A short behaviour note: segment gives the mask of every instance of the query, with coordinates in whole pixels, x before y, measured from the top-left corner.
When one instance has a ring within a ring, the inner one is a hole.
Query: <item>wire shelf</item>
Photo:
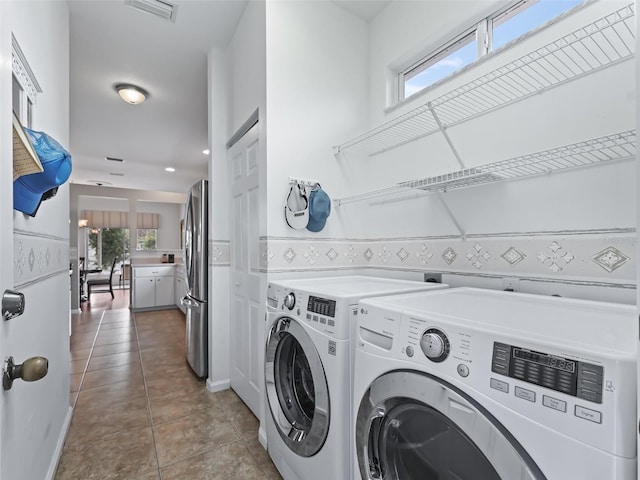
[[[466,169],[437,176],[403,182],[388,187],[333,200],[338,206],[350,203],[408,191],[421,190],[424,194],[442,192],[500,181],[527,177],[615,161],[636,158],[636,130],[626,131],[509,159],[473,168]]]
[[[410,111],[336,147],[336,155],[358,145],[365,147],[370,155],[376,155],[440,131],[440,127],[432,111],[436,111],[440,122],[447,127],[459,124],[515,102],[621,62],[633,57],[635,52],[634,5],[630,4],[571,33]]]

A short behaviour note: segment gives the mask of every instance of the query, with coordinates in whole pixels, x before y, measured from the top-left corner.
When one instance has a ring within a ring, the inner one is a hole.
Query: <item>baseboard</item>
[[[267,450],[267,438],[266,431],[263,427],[261,424],[258,433],[258,438],[260,443],[265,450]]]
[[[66,415],[51,462],[49,469],[47,473],[46,480],[54,480],[58,466],[62,453],[63,448],[66,438],[71,422],[73,414],[73,407],[70,406]]]
[[[207,379],[206,383],[206,387],[209,392],[213,393],[225,390],[230,388],[230,379],[228,379],[220,381],[213,382],[209,379]]]

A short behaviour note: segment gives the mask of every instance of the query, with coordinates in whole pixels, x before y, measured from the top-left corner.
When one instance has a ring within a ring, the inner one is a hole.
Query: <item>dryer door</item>
[[[327,437],[330,420],[330,410],[328,386],[322,361],[312,340],[301,325],[293,318],[285,317],[275,321],[267,335],[265,367],[265,381],[268,404],[277,429],[281,437],[290,450],[303,457],[313,456],[321,449]]]
[[[422,372],[396,371],[383,375],[373,382],[360,403],[356,427],[357,456],[362,479],[403,480],[512,480],[546,480],[545,476],[518,442],[489,412],[461,390],[431,375]]]

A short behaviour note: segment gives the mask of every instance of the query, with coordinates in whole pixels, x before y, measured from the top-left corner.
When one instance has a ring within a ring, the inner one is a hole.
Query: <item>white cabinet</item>
[[[134,278],[133,291],[133,308],[147,308],[156,306],[155,291],[155,277],[141,277],[137,278]]]
[[[132,308],[137,309],[170,306],[174,306],[174,266],[142,266],[138,267],[134,265],[133,270],[133,277]]]
[[[186,308],[182,305],[181,300],[186,294],[187,289],[186,285],[185,276],[185,271],[183,266],[177,265],[175,272],[175,286],[174,290],[175,294],[175,304],[182,312],[186,314]]]

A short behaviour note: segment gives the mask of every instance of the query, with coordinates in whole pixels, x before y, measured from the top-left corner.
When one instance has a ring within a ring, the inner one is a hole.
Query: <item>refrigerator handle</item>
[[[190,307],[195,308],[199,306],[199,303],[188,296],[184,296],[181,300],[181,304],[186,307]]]
[[[189,280],[192,276],[194,256],[193,247],[193,219],[192,204],[193,200],[192,193],[190,192],[187,200],[185,212],[184,235],[184,261],[186,272],[186,279],[188,290],[191,290],[192,286]]]

